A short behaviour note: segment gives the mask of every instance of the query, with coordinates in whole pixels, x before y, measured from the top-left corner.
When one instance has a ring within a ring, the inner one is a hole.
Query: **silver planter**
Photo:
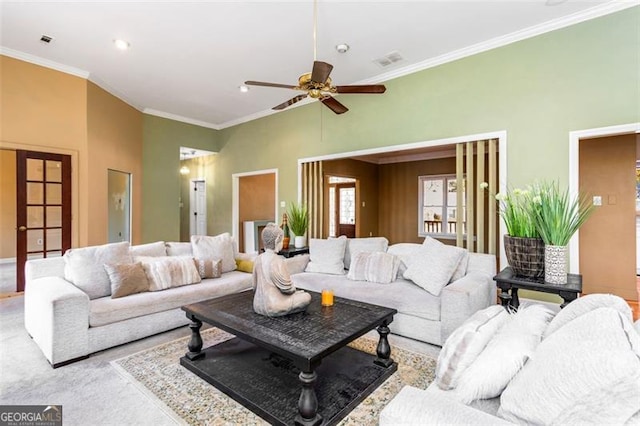
[[[552,284],[567,284],[567,246],[545,245],[545,282]]]

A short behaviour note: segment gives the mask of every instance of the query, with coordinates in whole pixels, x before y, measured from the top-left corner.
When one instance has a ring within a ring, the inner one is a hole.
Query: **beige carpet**
[[[156,401],[160,409],[179,423],[194,425],[264,425],[268,423],[180,365],[179,360],[186,351],[188,338],[183,338],[111,362],[113,366],[144,393]],[[392,346],[392,357],[398,364],[398,371],[368,397],[342,421],[339,425],[377,425],[379,413],[386,404],[397,394],[404,385],[411,385],[425,389],[433,380],[436,361],[427,355],[413,352]],[[212,327],[202,333],[205,347],[227,340],[233,335]],[[362,337],[353,342],[350,346],[374,354],[377,341]]]

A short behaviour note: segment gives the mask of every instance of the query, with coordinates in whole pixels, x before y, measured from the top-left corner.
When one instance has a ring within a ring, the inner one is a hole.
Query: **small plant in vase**
[[[307,230],[309,222],[308,211],[306,204],[302,203],[291,203],[288,210],[288,221],[289,227],[295,236],[294,241],[294,246],[298,248],[306,246],[306,239],[305,234]]]
[[[533,215],[537,230],[545,244],[545,281],[554,284],[565,284],[567,280],[566,255],[567,246],[571,238],[585,222],[594,210],[594,206],[587,194],[581,193],[576,197],[571,197],[568,190],[561,191],[557,182],[545,182],[534,185],[531,198]]]

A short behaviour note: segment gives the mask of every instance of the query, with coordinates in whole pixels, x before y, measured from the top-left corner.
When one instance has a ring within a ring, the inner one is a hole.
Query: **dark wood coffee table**
[[[321,294],[310,292],[312,300],[306,311],[281,317],[272,318],[256,314],[253,310],[253,291],[248,291],[181,307],[191,321],[192,336],[188,346],[188,353],[179,360],[182,365],[271,423],[281,425],[334,425],[397,370],[397,364],[390,358],[391,351],[387,338],[389,331],[388,326],[397,310],[336,297],[333,307],[321,307]],[[204,322],[233,333],[236,337],[203,350],[200,329]],[[346,346],[346,345],[376,327],[380,337],[377,347],[377,357]]]

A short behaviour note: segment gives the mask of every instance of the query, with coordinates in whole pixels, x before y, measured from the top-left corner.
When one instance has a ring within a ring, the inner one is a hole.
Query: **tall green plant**
[[[584,223],[592,213],[594,209],[589,196],[582,192],[576,197],[571,197],[568,190],[561,191],[557,182],[544,182],[534,186],[533,194],[531,198],[536,228],[546,245],[566,246],[573,235]]]
[[[294,203],[296,202],[290,204],[288,211],[288,221],[290,230],[297,236],[303,236],[307,230],[309,221],[307,205],[303,203]]]
[[[540,236],[536,227],[533,211],[531,205],[531,199],[530,192],[526,190],[515,189],[505,195],[497,194],[496,198],[500,203],[500,214],[506,225],[508,235],[515,237],[521,237],[536,238]]]

